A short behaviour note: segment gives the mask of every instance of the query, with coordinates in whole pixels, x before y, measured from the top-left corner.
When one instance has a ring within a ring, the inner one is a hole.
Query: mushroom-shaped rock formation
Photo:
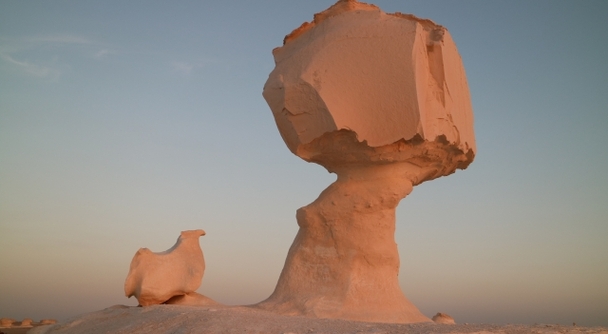
[[[140,248],[133,257],[125,283],[124,289],[127,297],[135,296],[141,306],[165,303],[176,297],[191,294],[195,294],[195,290],[200,287],[205,269],[205,262],[199,242],[199,237],[205,235],[205,231],[199,230],[182,231],[175,245],[166,251],[155,253],[146,248]]]
[[[263,95],[272,110],[279,132],[291,151],[306,161],[318,163],[337,175],[337,179],[313,203],[297,210],[298,230],[273,295],[256,306],[281,313],[365,321],[407,323],[432,321],[405,298],[398,283],[399,257],[394,239],[396,206],[416,185],[467,167],[473,160],[476,151],[473,127],[473,115],[465,72],[454,42],[445,28],[428,20],[402,13],[386,14],[376,6],[351,0],[341,0],[328,9],[315,15],[313,22],[305,23],[286,37],[283,46],[273,50],[276,65],[264,87]]]

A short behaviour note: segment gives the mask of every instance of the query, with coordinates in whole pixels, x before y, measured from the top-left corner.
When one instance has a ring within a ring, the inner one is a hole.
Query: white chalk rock
[[[411,178],[415,184],[453,173],[456,168],[466,168],[473,160],[476,149],[474,136],[472,107],[464,69],[460,56],[448,31],[430,20],[400,13],[386,14],[376,6],[351,0],[340,0],[326,11],[316,14],[313,22],[305,23],[286,37],[283,46],[273,50],[276,65],[264,87],[263,95],[269,104],[282,137],[291,151],[305,160],[321,164],[333,172],[335,159],[340,163],[368,161],[373,162],[409,162],[423,169]],[[371,150],[361,153],[361,147],[350,148],[340,146],[335,136],[344,131],[353,132],[357,142],[369,148],[385,147],[382,152]],[[402,147],[391,147],[400,142]],[[333,136],[322,143],[324,137]]]
[[[199,237],[205,235],[205,231],[199,230],[182,231],[175,245],[168,250],[160,253],[155,253],[146,248],[140,248],[135,255],[132,260],[124,288],[126,297],[135,296],[141,306],[145,306],[164,303],[174,297],[192,293],[200,287],[205,269],[205,262],[199,242]]]
[[[212,299],[201,294],[195,292],[191,292],[183,295],[173,297],[164,304],[192,306],[223,306],[217,302]]]
[[[472,107],[462,61],[447,30],[431,21],[400,13],[386,14],[375,6],[351,0],[340,0],[330,8],[315,15],[313,22],[305,23],[286,37],[283,46],[273,50],[276,65],[264,87],[263,95],[271,108],[280,133],[290,150],[306,161],[318,163],[337,175],[337,180],[321,193],[315,201],[296,212],[299,230],[287,256],[283,270],[273,294],[256,307],[284,314],[363,321],[404,323],[431,322],[402,293],[398,278],[400,261],[395,240],[395,211],[399,201],[410,193],[415,185],[464,169],[473,161],[475,154]]]
[[[22,320],[20,324],[21,327],[32,327],[33,325],[33,320],[29,318],[26,318]]]
[[[445,324],[455,324],[455,323],[454,319],[450,316],[444,313],[440,313],[440,312],[433,316],[432,320],[436,323]]]
[[[0,321],[0,327],[4,328],[8,328],[12,327],[15,321],[14,319],[10,318],[1,318]]]

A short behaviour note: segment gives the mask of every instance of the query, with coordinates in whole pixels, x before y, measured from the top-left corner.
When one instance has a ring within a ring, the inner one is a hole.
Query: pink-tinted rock
[[[12,327],[15,321],[14,319],[10,318],[0,318],[0,327],[7,328],[8,328]]]
[[[475,156],[472,107],[462,62],[448,31],[431,21],[400,13],[386,14],[377,7],[352,0],[341,0],[325,11],[315,15],[313,22],[304,24],[285,38],[283,46],[273,50],[276,66],[265,85],[263,94],[271,109],[282,137],[292,152],[307,161],[318,163],[337,175],[337,179],[313,203],[298,210],[297,219],[300,229],[289,252],[275,292],[258,307],[282,313],[366,321],[410,323],[431,321],[406,299],[398,285],[399,255],[394,239],[396,206],[416,185],[467,167]]]
[[[190,306],[221,306],[221,304],[216,302],[216,301],[201,294],[195,292],[191,292],[186,294],[173,297],[164,303],[166,304],[181,305]]]
[[[435,323],[446,324],[455,324],[455,323],[454,319],[450,316],[444,313],[437,313],[432,319]]]
[[[385,14],[378,7],[354,1],[340,1],[329,9],[316,15],[313,23],[306,23],[286,37],[284,45],[273,50],[276,66],[265,85],[263,94],[272,111],[281,134],[291,151],[306,160],[330,166],[318,157],[327,146],[312,142],[340,130],[352,131],[356,136],[356,140],[372,148],[377,148],[401,142],[423,143],[436,142],[447,150],[457,150],[454,155],[458,161],[446,166],[444,159],[428,159],[430,164],[442,164],[440,171],[428,171],[431,175],[422,175],[416,183],[451,173],[457,168],[464,168],[472,161],[475,151],[472,109],[464,69],[459,55],[449,33],[445,28],[430,21],[403,14]],[[378,162],[393,161],[407,161],[417,158],[383,152]],[[427,163],[422,163],[422,168],[431,166]]]
[[[32,327],[33,325],[33,320],[29,318],[26,318],[22,320],[20,324],[21,327]]]
[[[174,297],[193,293],[200,287],[205,269],[205,262],[199,242],[199,237],[205,235],[205,231],[199,230],[182,231],[175,245],[167,251],[155,253],[146,248],[140,248],[135,255],[132,260],[124,288],[126,297],[135,296],[141,306],[145,306],[164,303]]]

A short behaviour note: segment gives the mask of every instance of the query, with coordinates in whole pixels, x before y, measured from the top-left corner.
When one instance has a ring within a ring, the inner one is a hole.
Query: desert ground
[[[102,310],[74,317],[64,322],[52,325],[35,327],[29,330],[14,328],[0,330],[7,334],[25,333],[36,334],[109,333],[141,334],[146,333],[186,333],[190,334],[207,333],[277,333],[281,334],[294,333],[369,333],[379,334],[402,333],[420,334],[425,333],[471,333],[480,334],[499,333],[503,334],[536,333],[540,334],[569,333],[587,333],[608,334],[608,328],[571,326],[551,324],[517,325],[470,324],[460,323],[452,325],[429,323],[407,324],[369,323],[330,319],[320,319],[297,316],[284,316],[246,306],[222,307],[198,307],[175,305],[159,305],[144,307],[132,307],[121,305],[116,305]]]
[[[0,328],[0,333],[5,334],[24,334],[31,330],[33,328],[16,327],[14,328]]]

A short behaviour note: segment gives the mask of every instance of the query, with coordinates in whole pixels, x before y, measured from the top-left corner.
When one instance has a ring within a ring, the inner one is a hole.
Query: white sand
[[[412,324],[394,324],[357,322],[332,319],[317,319],[294,316],[284,316],[244,306],[210,308],[173,305],[160,305],[145,307],[130,307],[118,305],[106,309],[72,318],[64,323],[34,328],[30,334],[57,333],[65,334],[76,333],[129,333],[134,334],[155,333],[187,333],[191,334],[202,333],[373,333],[377,334],[402,333],[420,334],[425,333],[499,333],[503,334],[528,333],[595,333],[608,334],[608,328],[550,325],[511,325],[467,324],[445,325],[432,323]]]

